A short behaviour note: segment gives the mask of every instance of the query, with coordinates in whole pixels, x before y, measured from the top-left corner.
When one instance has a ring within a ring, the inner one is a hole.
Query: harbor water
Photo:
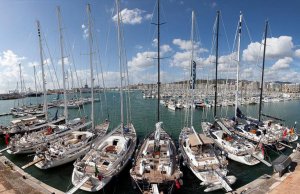
[[[140,143],[146,135],[154,130],[157,117],[157,99],[143,99],[142,91],[130,91],[131,111],[129,112],[125,111],[124,120],[130,119],[130,115],[138,135]],[[72,187],[71,180],[71,176],[74,164],[70,163],[59,167],[48,170],[41,170],[33,166],[24,170],[39,180],[62,191],[66,191]],[[101,122],[108,118],[111,122],[110,129],[117,126],[120,121],[120,98],[118,92],[107,92],[107,104],[103,94],[99,94],[100,101],[95,103],[95,116],[96,124]],[[296,120],[299,124],[300,118],[299,110],[300,104],[300,100],[293,100],[287,101],[267,103],[263,103],[263,113],[277,117],[285,120],[284,125],[291,127],[295,124]],[[232,188],[237,188],[247,183],[264,174],[271,174],[273,169],[263,164],[259,164],[255,166],[248,166],[229,160],[229,174],[237,176],[237,181]],[[168,109],[160,104],[160,117],[164,128],[172,137],[177,144],[179,134],[181,129],[184,125],[185,117],[185,109],[173,111]],[[138,191],[133,189],[129,174],[130,165],[128,165],[121,174],[117,177],[99,193],[138,193]],[[204,193],[204,187],[200,186],[200,181],[186,167],[182,166],[183,176],[183,186],[174,193]],[[9,112],[10,108],[14,107],[23,103],[28,104],[42,103],[42,98],[38,96],[38,99],[32,97],[24,99],[0,101],[0,113],[4,113]],[[204,120],[212,121],[213,117],[213,108],[208,109],[194,109],[194,127],[196,131],[201,132],[200,122]],[[33,160],[33,155],[10,155],[5,152],[4,154],[19,167]],[[82,109],[69,109],[69,114],[71,118],[87,116],[87,120],[90,119],[90,104],[86,104]],[[258,109],[258,105],[246,105],[239,108],[247,115],[257,118]],[[232,117],[234,113],[234,107],[217,107],[217,116]],[[0,125],[7,125],[13,119],[12,116],[2,116],[0,119]],[[268,151],[269,156],[274,159],[280,154],[273,151]],[[49,110],[51,117],[53,117],[56,111],[56,107]],[[1,137],[0,147],[4,149],[4,138]],[[50,101],[57,97],[54,95],[48,95],[48,100]],[[60,115],[63,111],[63,108],[58,108]],[[212,193],[225,193],[221,190]],[[75,193],[87,193],[79,190]],[[291,152],[291,149],[284,152]],[[294,148],[296,144],[292,144]]]

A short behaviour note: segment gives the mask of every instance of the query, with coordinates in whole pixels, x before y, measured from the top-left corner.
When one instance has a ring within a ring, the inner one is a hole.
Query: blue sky
[[[194,10],[196,14],[196,32],[194,48],[196,55],[198,78],[212,78],[213,64],[212,41],[213,27],[217,10],[221,10],[220,51],[220,77],[234,77],[236,64],[235,59],[236,53],[232,53],[239,14],[241,10],[244,18],[241,49],[242,55],[241,69],[240,74],[243,79],[259,80],[261,58],[261,43],[266,18],[270,23],[267,45],[267,58],[266,81],[287,81],[300,82],[300,70],[299,66],[300,50],[300,29],[297,25],[300,20],[299,6],[300,2],[296,0],[242,0],[161,0],[161,21],[167,23],[161,26],[161,53],[164,58],[162,62],[162,81],[166,82],[182,80],[187,78],[187,70],[190,59],[191,44],[190,40],[191,28],[191,11]],[[52,66],[56,67],[60,85],[62,79],[60,59],[58,23],[56,13],[56,6],[61,6],[65,44],[65,55],[68,69],[72,70],[73,78],[75,80],[74,64],[77,70],[78,78],[83,83],[89,80],[87,23],[86,4],[90,2],[93,20],[94,54],[99,46],[100,59],[104,72],[105,83],[110,86],[118,85],[118,70],[116,33],[115,16],[115,2],[111,0],[19,0],[0,0],[0,93],[6,92],[10,89],[15,89],[17,84],[19,71],[18,64],[21,63],[26,88],[34,89],[33,66],[37,66],[38,76],[41,80],[40,69],[37,31],[35,21],[40,20],[43,36],[44,58],[48,65],[46,71],[47,87],[52,88],[56,86],[50,79],[54,74]],[[156,22],[155,1],[145,0],[121,0],[121,13],[124,25],[124,38],[131,83],[154,83],[156,79],[156,61],[151,59],[156,56],[156,45],[156,28],[149,23]],[[48,62],[51,54],[53,65]],[[98,58],[94,57],[94,61],[99,62]],[[68,79],[71,83],[71,72]],[[75,81],[74,87],[79,84]]]

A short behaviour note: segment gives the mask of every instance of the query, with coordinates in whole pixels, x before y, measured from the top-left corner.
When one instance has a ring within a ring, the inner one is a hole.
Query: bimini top
[[[194,146],[206,144],[212,144],[214,143],[212,139],[208,137],[207,137],[203,134],[197,134],[197,135],[195,134],[191,134],[189,135],[189,139],[190,145],[193,147]],[[199,138],[198,140],[197,136],[198,135]],[[199,141],[200,138],[200,143]]]

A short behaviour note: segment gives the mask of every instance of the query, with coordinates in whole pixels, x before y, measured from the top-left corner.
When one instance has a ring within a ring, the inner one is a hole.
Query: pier
[[[11,113],[0,113],[0,117],[5,116],[11,115]]]
[[[14,164],[4,156],[0,156],[0,193],[13,194],[17,193],[36,194],[62,194],[65,193],[52,187],[38,180],[27,173]]]
[[[296,151],[290,155],[290,157],[295,165],[296,165],[294,170],[293,168],[290,172],[286,172],[281,178],[278,173],[274,173],[273,175],[268,175],[266,174],[259,177],[253,181],[233,191],[228,193],[229,194],[263,194],[267,193],[272,194],[282,194],[286,193],[287,194],[298,193],[300,190],[300,156],[300,151]]]

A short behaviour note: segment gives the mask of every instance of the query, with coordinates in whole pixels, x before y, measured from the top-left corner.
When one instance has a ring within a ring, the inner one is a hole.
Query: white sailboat
[[[50,141],[54,141],[58,138],[68,134],[68,133],[79,130],[83,130],[91,124],[91,122],[85,123],[82,119],[78,118],[68,121],[67,119],[68,113],[65,105],[64,117],[66,118],[66,124],[62,125],[58,125],[47,123],[42,126],[39,131],[34,132],[30,133],[25,133],[23,136],[19,135],[14,136],[9,143],[7,152],[11,154],[17,154],[34,153],[38,147],[43,146],[50,142]],[[47,120],[47,101],[45,97],[46,93],[45,81],[44,76],[44,65],[42,49],[40,24],[37,20],[37,26],[39,41],[40,50],[40,54],[43,78],[44,102],[44,111],[46,115]],[[62,55],[62,62],[63,76],[64,74],[64,70],[63,49],[61,49]],[[64,93],[65,91],[65,82],[64,84]]]
[[[230,131],[224,124],[221,119],[217,119],[216,116],[217,92],[217,87],[218,79],[217,75],[218,69],[217,71],[218,63],[218,45],[219,25],[219,21],[220,13],[218,10],[217,14],[217,18],[216,23],[217,21],[216,29],[217,27],[216,40],[216,60],[215,64],[216,64],[215,99],[214,114],[215,120],[213,124],[209,122],[201,122],[202,129],[206,136],[211,137],[214,141],[216,146],[227,154],[228,158],[247,165],[255,165],[262,161],[268,163],[263,160],[264,156],[260,147],[256,146],[252,143],[243,138],[240,137]],[[239,32],[241,25],[241,16],[240,18],[239,27]]]
[[[237,64],[237,80],[235,100],[235,122],[227,119],[223,119],[223,123],[228,127],[232,128],[234,133],[256,143],[261,143],[266,146],[274,148],[277,150],[281,150],[285,148],[280,141],[284,140],[291,141],[295,141],[298,139],[298,135],[295,135],[292,130],[291,133],[285,133],[280,126],[275,124],[273,125],[268,121],[261,123],[261,108],[263,87],[264,67],[266,46],[264,46],[263,67],[262,74],[261,89],[260,93],[259,116],[258,120],[243,115],[241,111],[238,107],[239,76],[240,54],[241,29],[242,23],[242,14],[240,14],[240,18],[238,30],[238,41]],[[266,45],[266,38],[268,25],[266,22],[265,36],[265,40],[264,45]],[[242,124],[245,120],[246,124]]]
[[[195,130],[193,126],[193,111],[191,108],[190,113],[190,126],[182,128],[179,138],[179,146],[184,163],[194,174],[197,178],[201,180],[203,185],[207,185],[206,192],[224,188],[228,192],[232,191],[230,184],[232,184],[236,181],[236,177],[232,176],[226,176],[228,171],[227,168],[228,162],[225,156],[222,156],[220,153],[217,155],[213,146],[214,143],[213,140],[203,134],[198,134]],[[193,50],[194,36],[194,19],[195,21],[194,10],[192,13],[192,27],[191,40],[192,44],[191,57],[191,72],[189,86],[189,92],[191,97],[190,101],[193,102],[194,100],[194,90],[196,78],[196,65],[194,62],[194,54]],[[189,115],[189,110],[187,110],[186,114]],[[188,126],[189,121],[186,121]]]
[[[207,122],[202,122],[201,124],[203,131],[206,135],[214,140],[216,146],[227,154],[227,157],[235,161],[248,165],[252,166],[257,164],[263,162],[269,166],[272,166],[264,160],[264,151],[262,147],[256,146],[252,143],[247,140],[232,133],[228,130],[221,120],[216,120],[214,124]]]
[[[116,1],[118,20],[118,40],[119,54],[120,76],[120,88],[121,110],[121,124],[108,134],[98,141],[94,143],[92,148],[81,160],[77,161],[74,165],[74,169],[72,175],[72,182],[75,187],[66,193],[72,193],[79,189],[92,192],[98,191],[102,189],[110,182],[112,178],[119,174],[124,168],[130,160],[134,152],[136,145],[137,138],[135,129],[132,123],[128,122],[128,124],[124,126],[123,105],[123,84],[122,77],[123,71],[122,64],[121,35],[121,31],[120,27],[121,17],[119,9],[119,3],[120,2]],[[88,4],[87,9],[88,13],[90,13],[90,7]],[[90,22],[89,24],[89,30],[90,28]]]
[[[89,130],[95,133],[87,132],[82,132],[76,131],[62,137],[58,140],[54,142],[49,142],[46,148],[38,150],[34,159],[34,161],[40,161],[35,164],[38,168],[46,169],[58,166],[66,163],[71,162],[85,155],[90,149],[91,145],[96,138],[101,138],[105,135],[107,131],[109,126],[109,122],[103,123],[102,125],[98,125],[95,129],[94,122],[94,101],[93,103],[94,96],[92,92],[92,105],[91,116],[92,128]],[[93,66],[92,60],[90,60],[91,78],[91,87],[92,91],[94,87],[93,80],[94,80],[93,75]],[[59,24],[59,29],[62,37],[61,26],[61,16],[60,9],[61,8],[57,7],[57,12]]]
[[[175,187],[180,188],[180,179],[182,175],[179,164],[176,147],[174,142],[166,131],[161,127],[162,123],[160,120],[160,114],[159,110],[160,102],[160,35],[159,37],[160,29],[160,25],[161,25],[159,16],[160,12],[159,0],[157,2],[157,8],[158,14],[157,18],[158,36],[157,56],[158,62],[158,86],[157,113],[158,119],[157,117],[156,129],[148,136],[144,140],[140,148],[136,152],[135,161],[130,171],[130,175],[132,179],[142,193],[146,194],[155,193],[155,194],[162,193],[172,193]]]
[[[22,136],[18,134],[11,138],[10,142],[9,143],[7,152],[10,154],[22,154],[35,153],[35,152],[39,147],[44,146],[51,141],[55,141],[60,137],[64,136],[73,131],[81,130],[85,128],[91,124],[90,122],[88,123],[82,124],[81,120],[79,119],[74,119],[76,120],[72,120],[72,123],[67,125],[48,125],[44,126],[42,130],[35,132],[30,133],[28,134],[26,133]]]
[[[76,160],[78,158],[85,155],[89,150],[95,136],[93,133],[86,131],[75,131],[57,139],[49,144],[47,144],[45,150],[43,147],[39,147],[33,160],[33,161],[39,161],[34,165],[41,169],[47,169],[62,165]]]

